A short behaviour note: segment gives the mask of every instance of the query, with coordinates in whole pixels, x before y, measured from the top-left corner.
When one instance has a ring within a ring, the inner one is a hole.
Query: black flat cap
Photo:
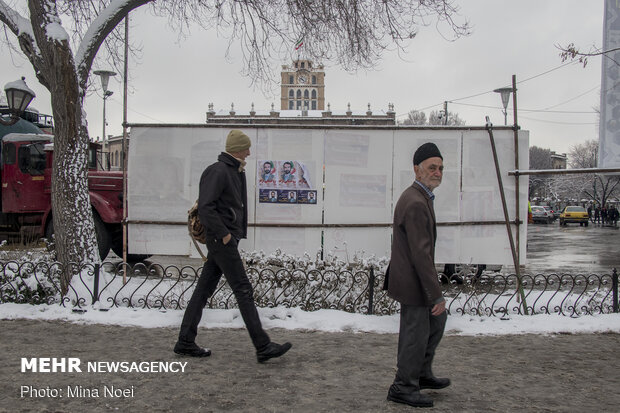
[[[428,142],[420,146],[416,151],[413,158],[413,164],[418,165],[425,160],[432,157],[438,157],[444,160],[437,146],[434,143]]]

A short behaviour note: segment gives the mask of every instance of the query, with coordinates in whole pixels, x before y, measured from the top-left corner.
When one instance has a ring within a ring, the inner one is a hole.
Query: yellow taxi
[[[560,215],[559,221],[561,226],[564,226],[568,223],[578,223],[582,226],[588,226],[589,219],[588,214],[585,208],[580,206],[566,206]]]

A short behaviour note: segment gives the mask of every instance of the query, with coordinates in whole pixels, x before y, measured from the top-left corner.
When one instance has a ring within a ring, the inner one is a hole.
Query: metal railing
[[[61,294],[59,279],[65,268],[59,263],[0,262],[0,303],[57,304],[79,310],[96,303],[103,310],[118,307],[168,309],[184,309],[200,275],[201,268],[138,264],[134,265],[106,263],[100,265],[71,265],[67,267],[74,275],[67,294]],[[517,275],[487,272],[479,276],[465,271],[455,274],[449,281],[444,277],[443,291],[449,315],[497,316],[503,317],[515,314],[554,314],[573,317],[618,312],[618,274],[615,268],[608,274],[521,274],[521,282],[525,296],[518,290]],[[396,314],[400,306],[382,290],[384,273],[374,268],[338,271],[326,269],[260,268],[249,266],[247,272],[254,289],[255,301],[259,307],[297,307],[303,310],[333,309],[366,314]],[[209,308],[229,309],[238,307],[234,295],[223,278],[208,303]]]

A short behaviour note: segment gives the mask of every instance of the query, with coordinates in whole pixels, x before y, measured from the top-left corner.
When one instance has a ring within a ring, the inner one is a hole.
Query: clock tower
[[[325,76],[323,65],[314,66],[311,60],[295,60],[292,66],[286,65],[282,65],[281,80],[281,110],[325,110],[324,80]]]

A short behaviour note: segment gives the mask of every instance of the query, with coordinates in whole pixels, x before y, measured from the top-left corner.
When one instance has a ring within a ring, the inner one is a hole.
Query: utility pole
[[[448,111],[447,106],[448,102],[446,101],[444,101],[444,125],[447,125],[448,123]]]

